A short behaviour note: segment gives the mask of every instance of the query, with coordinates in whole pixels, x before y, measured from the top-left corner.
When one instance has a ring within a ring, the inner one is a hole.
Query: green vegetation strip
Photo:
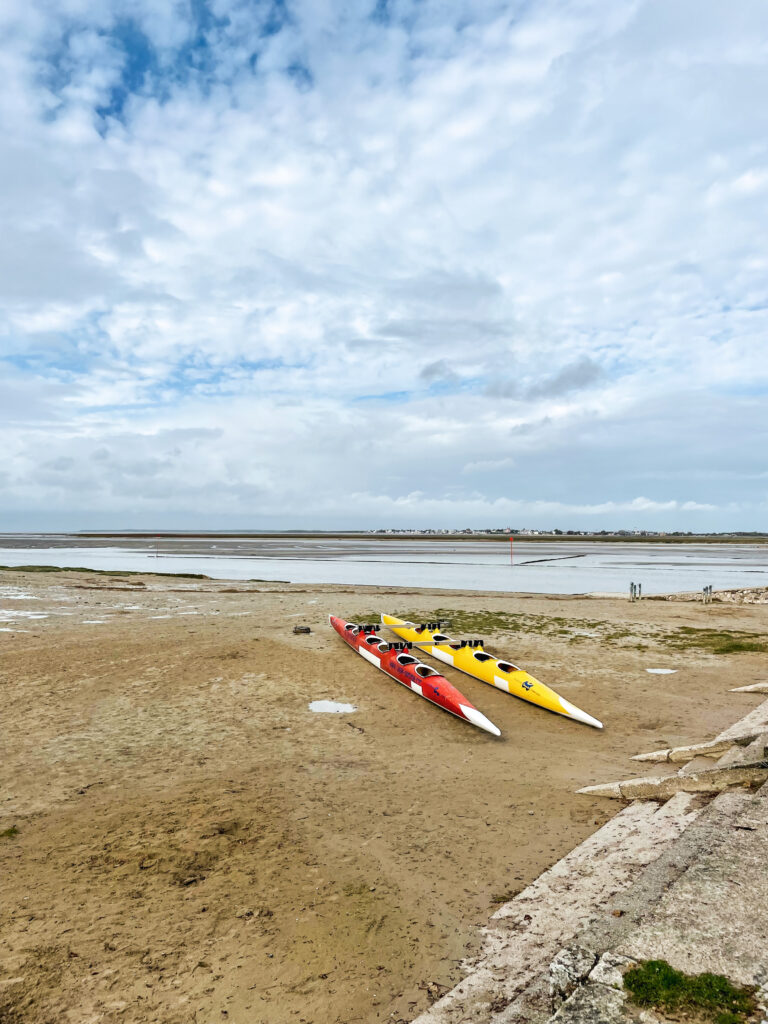
[[[692,650],[718,655],[768,652],[768,634],[755,632],[686,627],[669,630],[646,625],[617,623],[601,620],[571,619],[565,617],[483,610],[477,611],[443,608],[427,611],[410,611],[402,614],[401,618],[418,623],[439,620],[451,621],[447,631],[455,638],[481,638],[513,634],[534,635],[563,640],[575,644],[591,641],[607,646],[644,648],[649,645],[664,647],[677,651]],[[352,620],[364,623],[379,622],[379,614],[369,612]],[[389,632],[384,629],[382,635]]]
[[[694,976],[685,975],[663,960],[653,960],[644,962],[624,974],[624,985],[637,1005],[665,1011],[683,1011],[697,1014],[700,1019],[711,1021],[715,1024],[744,1024],[754,1017],[758,1008],[754,995],[755,989],[735,986],[725,976],[706,973]]]
[[[153,576],[196,579],[211,579],[207,575],[191,573],[177,573],[142,571],[114,570],[103,570],[80,567],[44,565],[28,565],[14,566],[0,565],[0,571],[50,573],[67,572],[90,573],[102,575],[119,577],[138,576]]]
[[[0,832],[0,838],[15,838],[19,833],[19,828],[15,825],[13,825],[8,828]]]

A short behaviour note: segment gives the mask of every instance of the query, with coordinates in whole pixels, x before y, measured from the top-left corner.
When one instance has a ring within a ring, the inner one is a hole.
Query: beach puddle
[[[645,672],[652,674],[660,674],[664,675],[669,674],[673,674],[677,672],[677,670],[666,668],[647,668]]]
[[[355,705],[326,700],[311,701],[308,707],[311,712],[318,713],[346,714],[355,712],[357,709]]]

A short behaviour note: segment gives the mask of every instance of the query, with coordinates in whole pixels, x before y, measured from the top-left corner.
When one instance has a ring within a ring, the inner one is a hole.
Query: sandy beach
[[[0,693],[2,724],[0,862],[4,893],[1,934],[0,1021],[23,1024],[63,1021],[135,1022],[244,1021],[260,1024],[408,1021],[462,977],[462,966],[478,949],[478,930],[496,908],[616,813],[615,803],[574,793],[579,787],[639,773],[630,755],[712,736],[760,702],[760,694],[728,694],[728,689],[763,679],[768,606],[535,596],[232,582],[154,576],[0,572]],[[448,676],[503,732],[497,740],[421,701],[355,656],[326,625],[329,612],[365,620],[378,611],[452,617],[457,635],[484,636],[490,650],[513,660],[606,724],[602,732],[553,716],[449,669]],[[312,714],[307,704],[324,699],[348,702],[358,709],[350,715]],[[293,635],[296,623],[311,626],[310,635]]]

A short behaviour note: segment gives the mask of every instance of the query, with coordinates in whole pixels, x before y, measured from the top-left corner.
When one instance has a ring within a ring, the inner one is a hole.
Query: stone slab
[[[768,761],[761,759],[750,764],[738,764],[663,777],[642,777],[582,788],[577,793],[627,800],[667,799],[678,793],[716,793],[735,785],[756,785],[768,781]]]
[[[631,885],[646,865],[656,860],[702,811],[687,794],[681,794],[660,807],[652,803],[636,803],[623,810],[496,913],[483,933],[484,955],[472,972],[450,992],[417,1018],[414,1024],[456,1024],[460,1022],[515,1021],[514,1006],[499,1014],[493,1013],[490,1007],[511,1004],[531,985],[537,974],[546,973],[551,960],[583,927],[603,916],[611,899]]]
[[[768,786],[741,803],[724,828],[711,835],[709,846],[668,890],[635,929],[626,935],[615,951],[621,955],[637,959],[665,959],[678,969],[693,974],[709,971],[723,974],[739,984],[768,985]]]

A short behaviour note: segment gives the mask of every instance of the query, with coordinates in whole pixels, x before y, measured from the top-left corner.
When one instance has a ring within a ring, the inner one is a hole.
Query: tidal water
[[[145,539],[74,538],[70,535],[21,535],[0,535],[0,564],[10,566],[31,564],[174,573],[201,573],[217,579],[255,579],[287,582],[436,588],[489,592],[627,594],[631,582],[640,583],[645,595],[700,590],[709,584],[718,589],[768,585],[768,545],[565,542],[514,542],[514,562],[510,562],[509,541],[387,540],[365,536],[351,539],[166,537],[154,543]]]

